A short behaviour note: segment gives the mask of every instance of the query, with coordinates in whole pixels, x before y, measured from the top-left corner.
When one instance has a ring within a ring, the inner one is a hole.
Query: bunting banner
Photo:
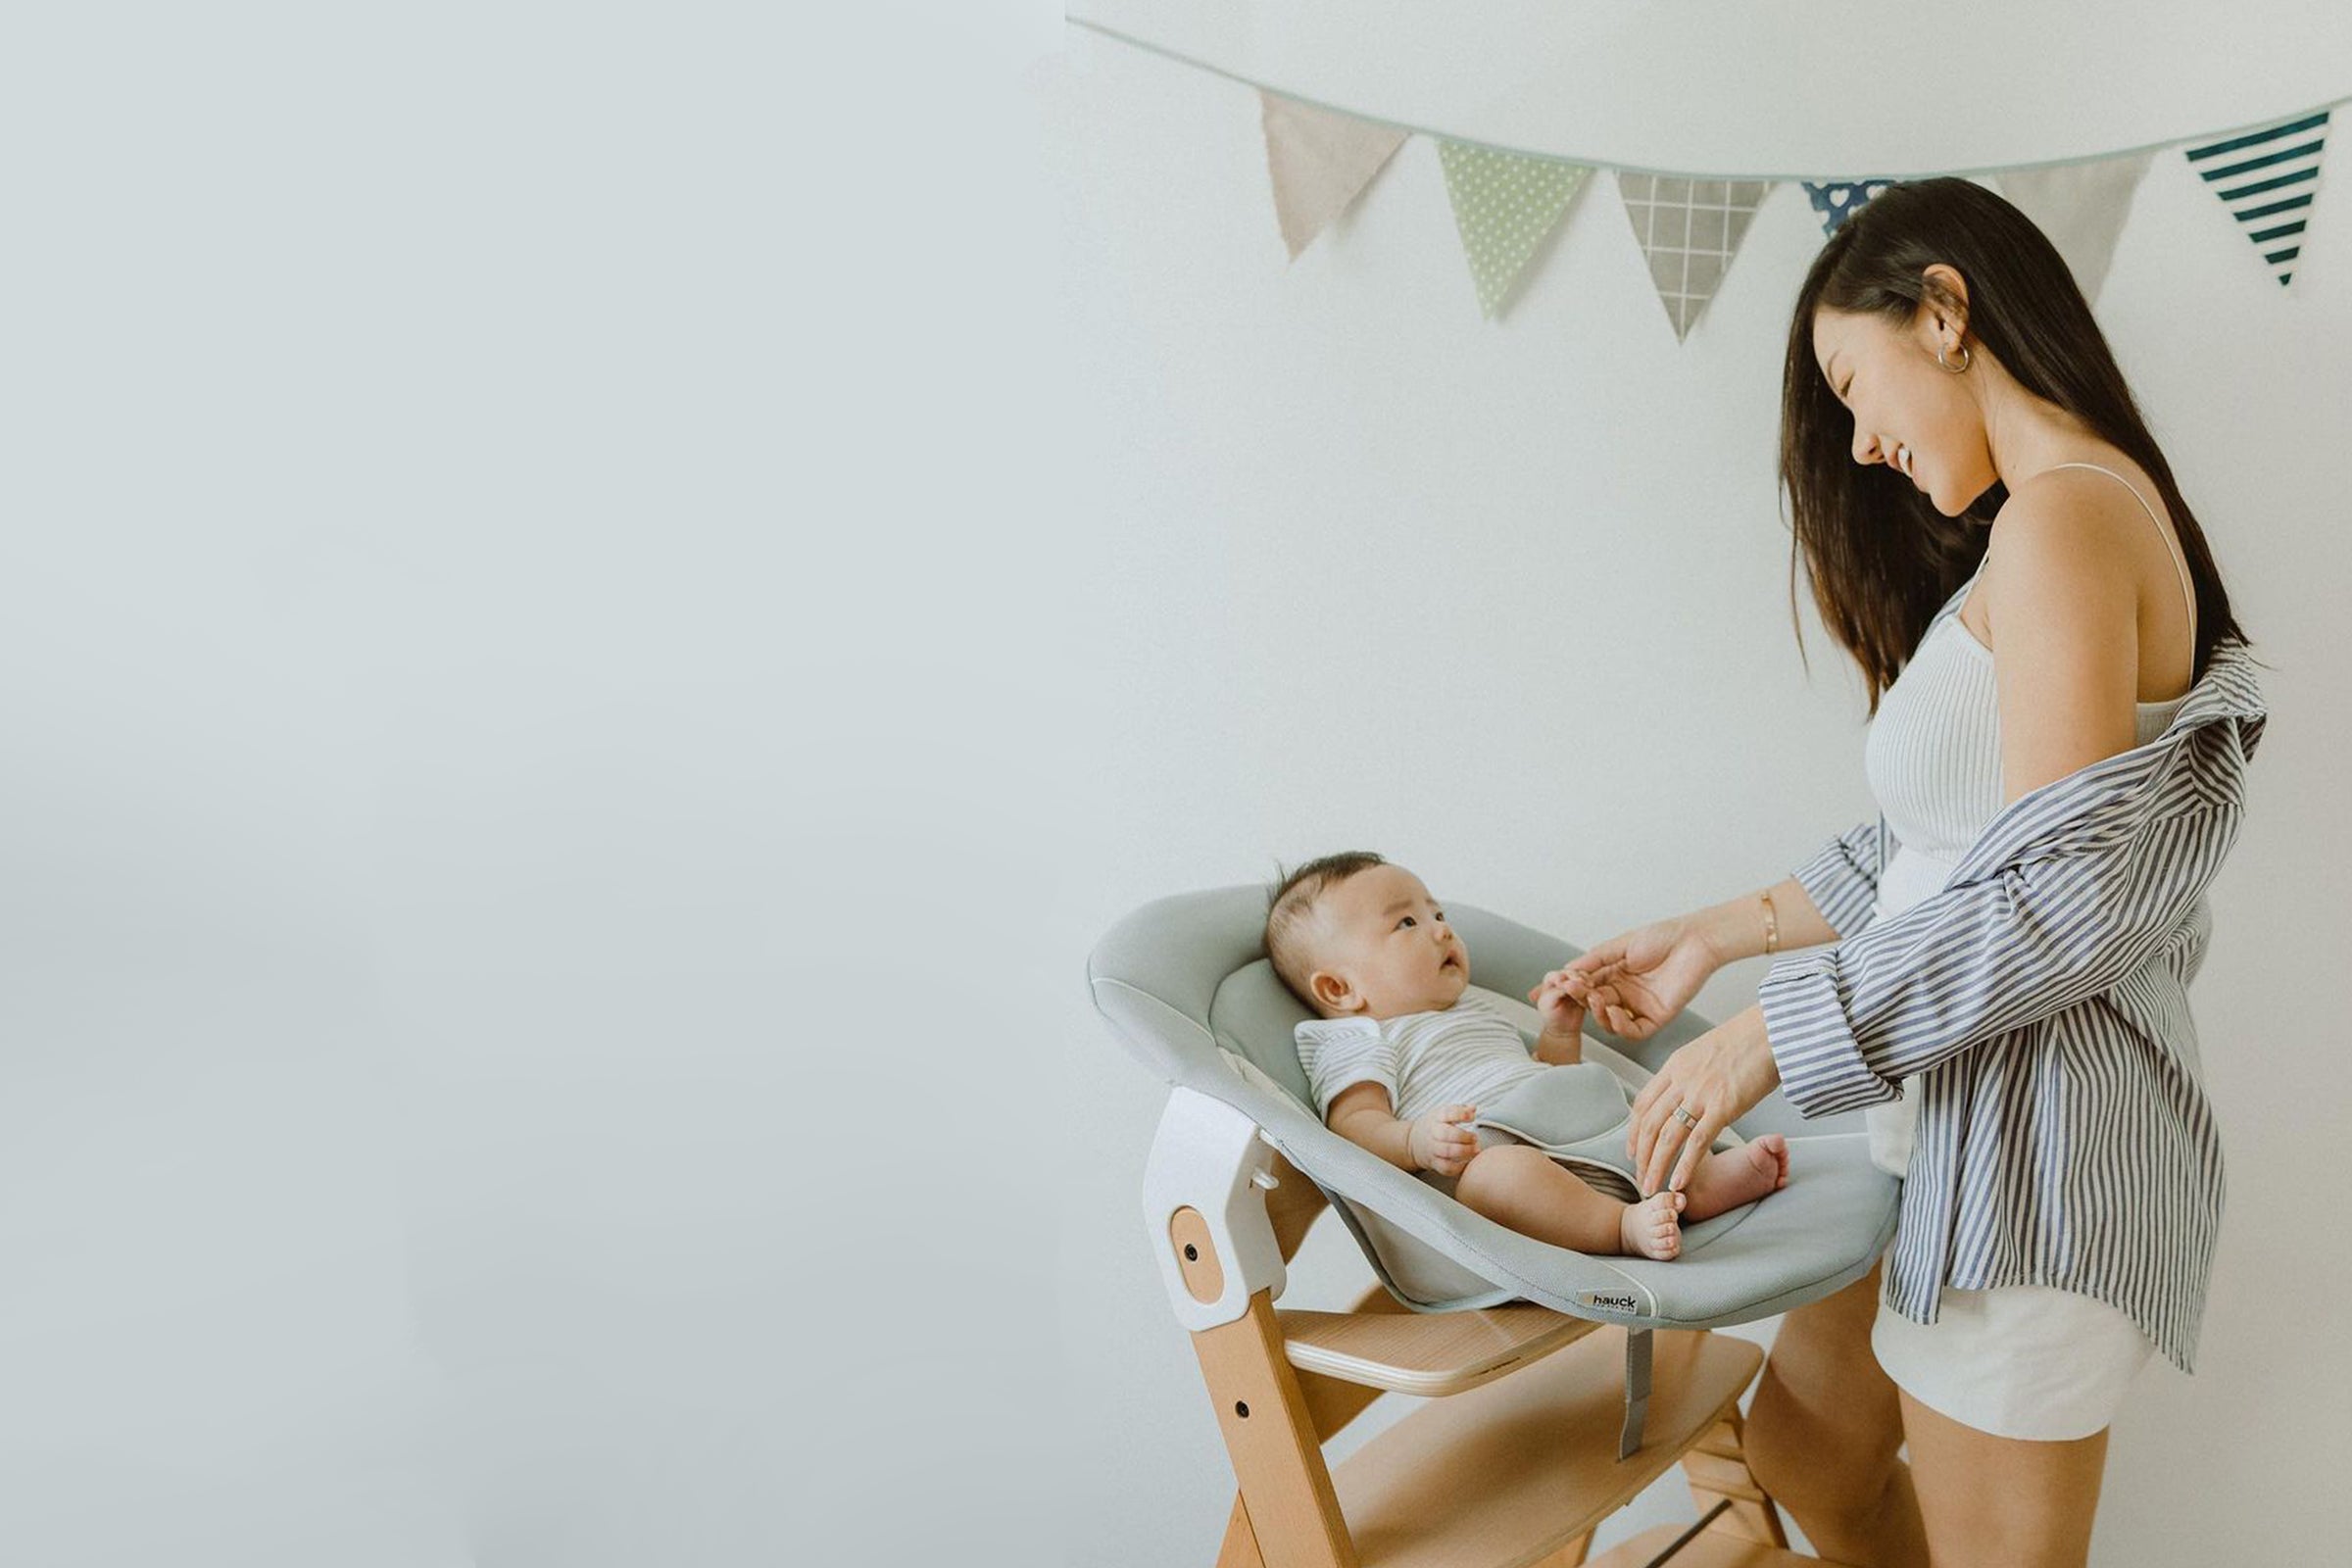
[[[2154,157],[2150,150],[2086,164],[2010,171],[1996,176],[2000,191],[2047,235],[2066,262],[2085,299],[2095,301],[2109,270],[2120,231],[2138,187]]]
[[[1553,228],[1591,172],[1590,167],[1440,139],[1439,149],[1457,227],[1470,267],[1482,314],[1493,318],[1544,237]]]
[[[2289,283],[2313,204],[2329,112],[2326,110],[2185,150],[2187,161],[2230,212],[2283,287]]]
[[[1521,288],[1538,253],[1565,219],[1594,169],[1611,169],[1638,248],[1678,343],[1687,342],[1720,288],[1763,203],[1781,183],[1798,184],[1828,237],[1892,185],[1937,174],[1837,176],[1643,170],[1456,139],[1433,127],[1375,121],[1296,99],[1171,49],[1077,17],[1071,23],[1241,82],[1256,92],[1278,228],[1293,262],[1350,210],[1407,139],[1417,135],[1436,143],[1451,210],[1482,317],[1494,320]],[[2223,203],[2282,288],[2299,269],[2332,108],[2352,102],[2349,96],[2252,126],[2051,163],[1941,172],[1992,186],[2037,225],[2063,258],[2086,300],[2096,301],[2111,270],[2124,225],[2159,150],[2179,149],[2203,184]]]
[[[1759,180],[1697,180],[1626,172],[1616,177],[1623,203],[1651,272],[1652,280],[1680,342],[1684,340],[1721,283],[1758,207],[1773,185]]]
[[[1262,127],[1279,226],[1292,261],[1349,207],[1406,138],[1407,132],[1299,102],[1260,89]]]

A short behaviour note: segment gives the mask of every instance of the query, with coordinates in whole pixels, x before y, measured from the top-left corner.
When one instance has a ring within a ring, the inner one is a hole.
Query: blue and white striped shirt
[[[2201,966],[2212,929],[2204,893],[2234,841],[2244,808],[2244,775],[2267,716],[2245,645],[2224,641],[2167,727],[2148,743],[2090,764],[2004,806],[1936,894],[1885,920],[1870,917],[1886,844],[1881,823],[1865,822],[1831,842],[1794,873],[1840,940],[1780,960],[1764,980],[1759,1001],[1787,1099],[1808,1117],[1890,1100],[1905,1075],[1921,1074],[1918,1133],[1885,1276],[1887,1304],[1911,1320],[1934,1323],[1941,1289],[2045,1284],[2101,1299],[2124,1311],[2184,1372],[2192,1366],[2225,1193],[2221,1140],[2202,1084],[2186,988]]]

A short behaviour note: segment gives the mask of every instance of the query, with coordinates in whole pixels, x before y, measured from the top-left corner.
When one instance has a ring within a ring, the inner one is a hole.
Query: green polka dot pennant
[[[1570,202],[1592,172],[1590,167],[1508,153],[1439,138],[1439,149],[1452,207],[1484,316],[1493,318],[1541,241],[1555,226]]]

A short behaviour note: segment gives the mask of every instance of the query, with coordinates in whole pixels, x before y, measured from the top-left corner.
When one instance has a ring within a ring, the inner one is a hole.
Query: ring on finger
[[[1678,1103],[1672,1114],[1687,1128],[1693,1128],[1698,1124],[1699,1118],[1691,1114],[1687,1105]]]

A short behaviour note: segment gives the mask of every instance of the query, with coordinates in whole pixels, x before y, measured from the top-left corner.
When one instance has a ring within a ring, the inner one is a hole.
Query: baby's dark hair
[[[1263,941],[1276,973],[1298,1000],[1313,1007],[1307,987],[1313,968],[1313,955],[1308,949],[1305,927],[1316,903],[1325,891],[1367,869],[1387,863],[1382,856],[1371,852],[1355,851],[1323,856],[1283,873],[1278,865],[1277,881],[1269,888],[1269,909]]]

